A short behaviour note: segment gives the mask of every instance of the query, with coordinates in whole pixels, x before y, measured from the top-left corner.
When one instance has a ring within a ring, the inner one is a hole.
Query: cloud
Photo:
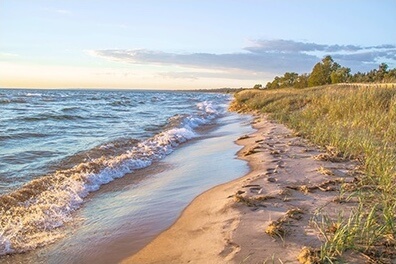
[[[254,53],[269,53],[267,52],[276,53],[283,53],[287,52],[289,53],[293,52],[293,53],[297,52],[317,50],[323,50],[323,45],[313,43],[309,43],[297,42],[290,40],[257,40],[253,42],[253,47],[246,47],[245,50]]]
[[[291,40],[284,40],[281,39],[277,40],[259,40],[253,41],[253,47],[246,47],[245,50],[256,53],[276,52],[285,53],[292,53],[315,52],[319,51],[331,53],[338,52],[359,52],[369,50],[395,50],[396,46],[388,44],[384,45],[364,47],[355,45],[328,45],[312,43],[298,42]]]
[[[351,54],[335,54],[333,55],[333,59],[337,60],[350,61],[356,61],[364,63],[373,63],[379,58],[392,58],[392,54],[390,54],[387,52],[380,52],[376,51],[374,52],[363,52]]]
[[[245,48],[245,50],[258,54],[264,54],[269,53],[290,55],[293,54],[308,54],[315,55],[318,61],[325,55],[330,55],[339,63],[344,66],[350,67],[354,70],[358,70],[365,71],[377,66],[381,62],[385,61],[396,66],[396,45],[387,44],[374,46],[366,46],[368,47],[353,45],[327,45],[312,43],[298,42],[290,40],[259,40],[253,42],[253,46]]]
[[[295,71],[308,70],[307,66],[318,61],[317,57],[312,55],[300,53],[285,54],[273,53],[262,53],[258,54],[252,53],[237,53],[223,54],[197,53],[183,54],[162,52],[147,50],[123,50],[117,49],[115,50],[101,50],[91,51],[90,54],[96,56],[108,59],[135,64],[175,65],[191,68],[199,68],[218,69],[222,70],[229,69],[229,70],[236,69],[257,72],[278,72],[287,69]]]
[[[192,71],[170,72],[162,72],[157,75],[165,78],[176,79],[184,79],[197,80],[203,78],[218,78],[223,79],[246,80],[271,78],[272,76],[261,72],[257,72],[243,71],[233,70],[235,71]]]
[[[163,74],[175,78],[188,78],[192,79],[205,77],[210,78],[216,78],[227,75],[231,80],[233,74],[238,75],[237,72],[245,72],[241,77],[252,75],[259,76],[271,74],[282,74],[287,71],[292,71],[300,73],[306,72],[310,72],[315,64],[322,59],[324,55],[330,55],[339,63],[343,66],[352,67],[352,71],[366,71],[375,67],[381,62],[385,62],[396,65],[396,46],[390,44],[366,47],[354,45],[328,45],[279,39],[281,40],[259,40],[253,41],[251,46],[243,48],[242,52],[234,53],[215,54],[211,53],[177,53],[139,49],[119,49],[95,50],[90,52],[91,55],[112,60],[134,64],[168,65],[174,65],[189,68],[216,70],[221,72],[204,74],[197,72],[184,72]]]

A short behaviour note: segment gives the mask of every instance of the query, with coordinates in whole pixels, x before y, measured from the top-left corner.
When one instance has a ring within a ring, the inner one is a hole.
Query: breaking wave
[[[176,115],[170,118],[167,124],[161,132],[145,140],[125,139],[107,143],[99,146],[90,151],[93,155],[85,155],[85,159],[78,153],[74,158],[74,165],[35,179],[29,182],[13,192],[0,196],[0,255],[25,252],[50,243],[63,236],[62,232],[57,228],[72,220],[72,212],[79,208],[88,194],[97,190],[103,185],[134,171],[151,165],[154,161],[159,160],[172,152],[176,147],[190,139],[197,137],[196,128],[209,122],[220,115],[223,108],[214,105],[210,102],[205,101],[197,104],[198,113],[189,115]]]

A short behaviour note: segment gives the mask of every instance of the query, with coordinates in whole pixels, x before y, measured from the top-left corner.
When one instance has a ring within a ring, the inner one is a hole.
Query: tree
[[[286,72],[283,77],[280,78],[280,87],[282,88],[293,87],[298,77],[298,74],[294,72]]]
[[[332,84],[340,83],[344,83],[348,81],[351,77],[350,73],[351,69],[349,68],[344,67],[340,67],[334,71],[332,71],[330,75]]]
[[[396,68],[392,69],[388,71],[387,72],[384,77],[384,82],[396,82]]]
[[[379,66],[379,71],[386,73],[389,67],[386,63],[381,63]]]
[[[365,81],[365,76],[366,74],[359,71],[360,72],[358,72],[353,75],[352,76],[351,81],[352,79],[352,82],[356,83],[360,83]]]
[[[367,72],[358,72],[352,75],[350,68],[344,67],[334,61],[331,56],[326,56],[319,62],[315,64],[310,74],[306,73],[300,75],[294,72],[286,72],[282,77],[276,76],[273,81],[266,84],[265,89],[273,89],[293,87],[296,88],[303,88],[322,85],[348,82],[355,83],[389,82],[396,82],[396,68],[392,69],[385,63],[381,63],[378,68]],[[259,87],[255,84],[255,88],[261,88],[261,84]]]
[[[389,72],[387,71],[388,69],[388,65],[385,63],[381,63],[379,66],[378,71],[377,71],[375,80],[378,82],[380,82],[384,81],[384,79],[385,75]]]
[[[310,87],[314,86],[318,86],[332,83],[331,76],[332,72],[337,71],[341,66],[337,63],[335,63],[331,56],[327,56],[323,58],[321,62],[317,63],[314,67],[308,79],[308,86]]]
[[[255,84],[253,88],[254,89],[261,89],[262,87],[262,85],[260,84]]]
[[[309,75],[307,74],[303,74],[299,75],[295,82],[293,87],[296,88],[304,88],[308,87],[308,81]]]
[[[268,82],[265,88],[268,89],[275,89],[280,88],[280,83],[279,85],[280,79],[280,77],[276,76],[273,81],[274,82]]]
[[[322,85],[326,83],[326,78],[324,69],[323,64],[319,62],[314,67],[308,79],[308,85],[309,87]]]

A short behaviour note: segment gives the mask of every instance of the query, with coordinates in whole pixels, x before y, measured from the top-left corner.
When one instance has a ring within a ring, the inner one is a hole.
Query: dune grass
[[[317,225],[322,231],[325,241],[320,253],[322,261],[333,259],[349,249],[360,251],[374,259],[381,255],[390,258],[396,258],[396,206],[396,87],[382,86],[374,87],[364,86],[333,85],[304,89],[252,90],[246,90],[235,94],[235,99],[231,106],[231,110],[246,111],[256,110],[268,114],[272,118],[287,125],[300,135],[344,158],[355,159],[360,162],[364,174],[360,176],[356,188],[356,194],[360,203],[357,209],[347,217],[340,217],[328,225],[338,226],[336,230],[332,233],[327,232],[322,224]]]

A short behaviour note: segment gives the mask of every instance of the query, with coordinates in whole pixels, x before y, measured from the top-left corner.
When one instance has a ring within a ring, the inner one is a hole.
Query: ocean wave
[[[10,98],[12,99],[6,98],[0,98],[0,104],[4,104],[19,103],[27,103],[27,101],[25,99],[21,98]]]
[[[71,106],[73,107],[65,107],[60,110],[63,112],[71,112],[82,111],[84,110],[80,107],[76,106]]]
[[[6,135],[0,135],[0,142],[7,140],[21,139],[30,138],[44,138],[50,136],[50,134],[44,133],[38,133],[20,132],[22,133],[18,133]]]
[[[131,105],[132,101],[131,103],[131,100],[118,100],[116,101],[110,102],[109,105],[114,106],[127,106]]]
[[[40,93],[26,93],[26,96],[29,97],[40,97],[43,95]]]
[[[59,121],[66,120],[77,120],[86,119],[82,116],[77,115],[61,114],[40,114],[42,115],[28,116],[19,119],[26,122],[31,122],[49,120],[55,120]]]
[[[179,145],[198,136],[193,129],[209,122],[221,114],[221,108],[210,102],[205,101],[197,104],[197,113],[190,115],[178,115],[170,119],[169,125],[161,132],[145,140],[140,141],[132,140],[125,142],[121,140],[101,145],[89,152],[86,160],[78,159],[80,162],[70,168],[57,170],[57,171],[29,182],[16,191],[0,196],[0,255],[20,253],[51,243],[63,235],[59,228],[72,219],[72,212],[79,208],[88,194],[97,190],[103,185],[134,171],[151,165],[154,161],[159,160],[172,152]]]
[[[29,161],[31,162],[32,160],[37,159],[44,158],[55,157],[60,153],[56,151],[35,150],[29,150],[31,151],[27,151],[16,153],[14,153],[6,155],[2,155],[2,161],[3,163],[12,164],[24,164]]]

